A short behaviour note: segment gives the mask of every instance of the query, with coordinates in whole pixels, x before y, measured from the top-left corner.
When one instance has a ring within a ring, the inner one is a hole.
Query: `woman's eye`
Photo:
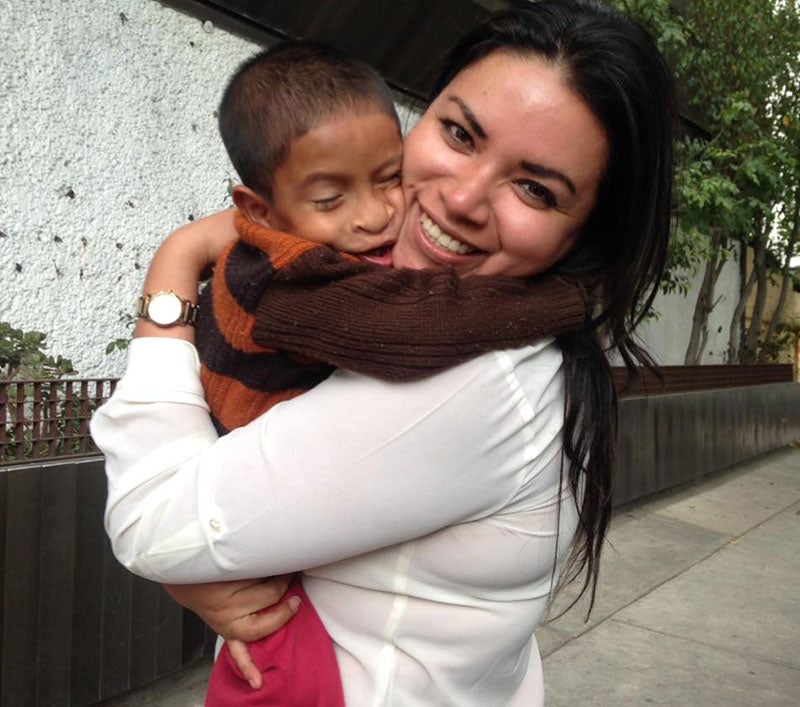
[[[460,147],[471,148],[473,145],[473,141],[469,132],[456,122],[444,118],[441,122],[446,138],[452,144]]]
[[[543,204],[549,208],[553,208],[557,206],[557,201],[552,191],[540,183],[535,181],[530,181],[526,180],[519,183],[519,187],[528,201],[532,201],[538,204]]]
[[[313,202],[317,210],[324,211],[329,211],[334,209],[341,203],[342,195],[335,195],[333,196],[327,197],[320,199],[314,199]]]

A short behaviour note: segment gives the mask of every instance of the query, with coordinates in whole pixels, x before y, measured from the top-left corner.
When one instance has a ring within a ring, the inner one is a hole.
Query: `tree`
[[[695,107],[704,106],[712,136],[705,149],[713,172],[706,173],[706,181],[723,180],[727,196],[723,205],[709,200],[700,218],[692,221],[702,225],[711,248],[695,310],[691,342],[686,355],[686,363],[699,363],[710,310],[713,306],[716,279],[723,263],[737,242],[749,243],[754,249],[754,281],[745,285],[740,298],[741,305],[755,292],[755,301],[750,326],[744,334],[741,350],[732,336],[728,360],[755,360],[761,338],[761,323],[764,315],[770,263],[775,261],[772,236],[775,210],[794,192],[795,158],[785,133],[781,131],[776,109],[788,77],[800,58],[800,25],[795,2],[786,2],[771,8],[761,0],[740,0],[732,12],[720,12],[718,3],[708,0],[692,0],[685,5],[691,22],[690,46],[677,66],[678,79]],[[738,327],[738,320],[731,325],[734,335]]]
[[[791,189],[791,193],[775,211],[776,221],[772,242],[781,255],[779,275],[781,286],[778,302],[767,327],[763,343],[758,352],[758,360],[764,363],[770,356],[770,345],[779,333],[783,323],[783,314],[789,293],[797,282],[797,276],[792,270],[791,264],[795,256],[800,254],[800,60],[787,64],[785,74],[780,77],[776,92],[774,113],[778,133],[793,157],[788,162],[783,177],[787,190]],[[792,330],[792,326],[783,326],[784,331]],[[795,323],[794,328],[795,338],[797,327]],[[794,343],[789,335],[789,344]]]
[[[672,3],[665,0],[614,0],[612,4],[647,25],[674,66],[679,89],[687,107],[700,113],[711,138],[703,140],[685,134],[679,139],[676,181],[677,232],[672,244],[668,272],[661,289],[687,291],[688,273],[704,270],[684,363],[697,364],[701,360],[708,333],[708,316],[717,304],[716,283],[725,264],[744,242],[753,246],[756,256],[753,277],[743,288],[731,328],[729,360],[755,359],[762,340],[761,325],[772,263],[786,263],[785,255],[798,245],[786,237],[776,242],[775,227],[790,235],[791,227],[782,227],[794,212],[782,207],[792,201],[798,183],[797,160],[800,144],[792,130],[797,124],[798,70],[800,66],[800,21],[796,0],[777,0],[772,5],[762,0],[739,0],[722,11],[718,0],[689,0]],[[741,314],[752,293],[756,295],[753,317],[739,347]]]
[[[45,352],[47,334],[35,331],[28,332],[15,328],[6,322],[0,322],[0,380],[38,380],[54,378],[77,373],[70,360],[59,355],[54,357]]]

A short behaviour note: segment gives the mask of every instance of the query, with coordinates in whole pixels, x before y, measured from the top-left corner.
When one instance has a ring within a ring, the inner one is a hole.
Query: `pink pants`
[[[344,707],[343,690],[332,641],[302,586],[299,577],[295,575],[283,600],[295,595],[300,597],[302,602],[296,615],[279,631],[249,646],[252,659],[263,675],[263,687],[253,691],[232,659],[226,643],[212,669],[205,703],[206,707]]]

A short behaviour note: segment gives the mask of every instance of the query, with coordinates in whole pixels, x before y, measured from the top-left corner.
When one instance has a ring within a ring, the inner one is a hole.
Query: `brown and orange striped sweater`
[[[294,397],[324,380],[338,366],[385,379],[401,381],[425,377],[492,350],[519,347],[541,338],[580,329],[589,319],[590,302],[582,281],[553,275],[528,279],[476,276],[460,279],[452,269],[390,270],[366,263],[331,248],[252,223],[239,213],[235,219],[240,238],[222,254],[211,282],[201,295],[197,329],[197,345],[202,365],[201,377],[212,414],[221,432],[247,424],[278,402]]]

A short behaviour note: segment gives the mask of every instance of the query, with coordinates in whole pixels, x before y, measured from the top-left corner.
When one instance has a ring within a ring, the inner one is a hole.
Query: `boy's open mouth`
[[[362,252],[357,254],[358,258],[364,261],[374,263],[383,267],[392,267],[392,249],[395,243],[389,243],[371,250]]]

